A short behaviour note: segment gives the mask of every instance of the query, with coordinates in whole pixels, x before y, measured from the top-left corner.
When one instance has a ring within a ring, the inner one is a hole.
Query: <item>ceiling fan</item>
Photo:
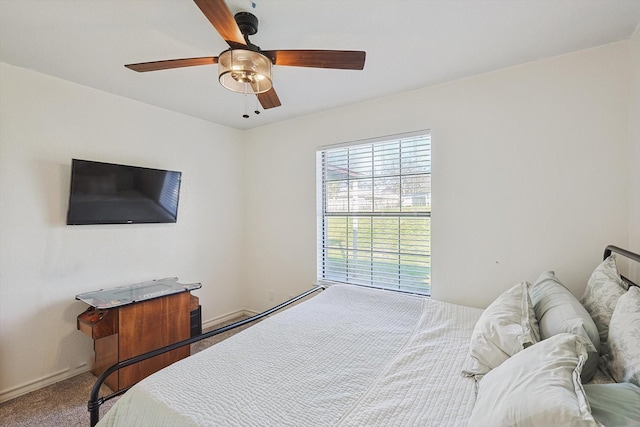
[[[249,41],[249,37],[257,32],[258,20],[252,13],[240,12],[233,16],[223,0],[194,0],[196,4],[225,41],[231,47],[216,57],[204,57],[164,60],[124,65],[130,69],[140,72],[204,65],[219,64],[219,82],[228,89],[236,92],[255,94],[264,109],[279,107],[281,103],[272,84],[271,65],[353,70],[363,70],[366,53],[362,51],[324,50],[263,50]]]

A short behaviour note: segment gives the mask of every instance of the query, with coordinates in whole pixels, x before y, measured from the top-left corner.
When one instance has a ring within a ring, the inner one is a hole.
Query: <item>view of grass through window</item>
[[[318,200],[321,210],[318,226],[318,280],[325,281],[358,284],[426,294],[430,294],[431,139],[428,131],[350,145],[323,149],[318,154],[319,189]]]

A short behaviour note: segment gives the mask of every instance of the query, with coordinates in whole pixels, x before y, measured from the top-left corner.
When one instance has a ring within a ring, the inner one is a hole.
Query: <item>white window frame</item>
[[[319,284],[346,283],[430,295],[431,285],[430,281],[431,155],[431,136],[428,130],[412,132],[322,147],[317,150],[317,279]],[[365,237],[358,237],[361,228]]]

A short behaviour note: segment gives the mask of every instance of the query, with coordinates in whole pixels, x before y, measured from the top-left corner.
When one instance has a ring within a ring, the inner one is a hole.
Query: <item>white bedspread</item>
[[[212,347],[174,364],[140,382],[120,398],[101,421],[99,426],[351,426],[465,425],[475,401],[475,381],[460,374],[467,357],[471,332],[482,310],[434,301],[428,298],[351,286],[334,285],[313,298],[265,320]]]

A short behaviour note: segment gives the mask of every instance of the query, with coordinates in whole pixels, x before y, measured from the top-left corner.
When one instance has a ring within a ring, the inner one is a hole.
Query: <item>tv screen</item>
[[[100,224],[161,223],[175,223],[177,219],[181,172],[74,159],[72,163],[70,193],[67,220],[67,225]]]

